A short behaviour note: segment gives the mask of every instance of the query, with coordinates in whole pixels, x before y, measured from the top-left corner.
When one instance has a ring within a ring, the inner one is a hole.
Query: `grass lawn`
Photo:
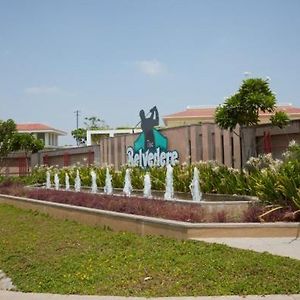
[[[67,294],[87,294],[137,296],[223,295],[236,294],[257,294],[300,293],[300,261],[276,256],[235,249],[222,245],[214,245],[192,241],[179,241],[167,238],[150,236],[144,237],[129,233],[117,233],[97,227],[91,227],[68,221],[61,221],[38,213],[21,210],[7,205],[0,205],[0,268],[10,277],[19,290],[29,292],[45,292]]]

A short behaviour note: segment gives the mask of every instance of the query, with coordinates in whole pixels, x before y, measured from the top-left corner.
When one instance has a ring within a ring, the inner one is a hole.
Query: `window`
[[[42,140],[45,144],[45,133],[37,133],[37,137],[36,135],[37,139]]]

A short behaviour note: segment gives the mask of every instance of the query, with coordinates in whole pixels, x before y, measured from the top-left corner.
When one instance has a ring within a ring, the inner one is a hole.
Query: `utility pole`
[[[76,129],[80,128],[79,127],[79,118],[80,112],[81,111],[77,110],[74,112],[76,115]]]
[[[74,112],[76,115],[76,129],[80,128],[79,127],[79,120],[80,112],[81,111],[77,110]],[[79,142],[77,139],[77,146],[79,146]]]

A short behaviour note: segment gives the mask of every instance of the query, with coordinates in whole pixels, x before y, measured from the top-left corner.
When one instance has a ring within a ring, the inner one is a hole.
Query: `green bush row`
[[[202,193],[214,193],[225,194],[248,195],[257,196],[260,200],[267,204],[276,204],[292,206],[297,209],[300,209],[300,145],[293,142],[289,145],[287,152],[284,153],[283,160],[274,160],[270,154],[260,156],[249,160],[243,170],[239,170],[227,167],[214,161],[201,162],[191,165],[184,164],[175,166],[173,169],[174,190],[180,192],[190,192],[189,186],[192,180],[194,167],[198,167],[200,174],[200,185]],[[65,167],[61,168],[41,166],[34,168],[30,177],[26,182],[44,184],[46,180],[46,171],[49,170],[53,181],[55,172],[59,175],[60,181],[63,185],[65,181],[65,173],[69,175],[71,185],[74,185],[77,170],[79,170],[81,181],[83,186],[91,186],[91,170],[95,170],[97,177],[97,184],[100,188],[105,186],[106,167],[97,167],[92,165],[90,166],[79,166]],[[131,178],[133,189],[143,189],[144,173],[149,172],[151,179],[152,190],[164,190],[165,186],[166,168],[160,167],[156,167],[146,170],[137,167],[131,168]],[[127,166],[123,166],[119,171],[109,166],[112,182],[114,188],[123,188],[125,173]]]

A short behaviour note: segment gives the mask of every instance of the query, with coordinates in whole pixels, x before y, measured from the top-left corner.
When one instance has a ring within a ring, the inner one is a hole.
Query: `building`
[[[25,124],[17,124],[17,131],[21,133],[29,133],[34,135],[37,139],[41,139],[44,143],[45,148],[57,148],[59,147],[58,138],[59,136],[63,136],[67,135],[67,133],[61,130],[56,129],[44,124],[38,123],[27,123]]]
[[[216,107],[187,107],[186,110],[165,116],[163,118],[164,124],[165,122],[166,127],[174,127],[186,125],[206,123],[214,123],[214,116]],[[277,111],[283,111],[287,113],[291,120],[296,120],[300,119],[300,108],[295,107],[291,105],[282,105],[278,106]],[[269,119],[272,114],[267,112],[265,113],[261,112],[259,115],[260,119],[260,124],[265,124],[269,123]]]
[[[127,134],[138,133],[142,131],[141,129],[137,128],[136,129],[132,128],[126,128],[122,129],[113,129],[93,130],[87,130],[86,137],[87,135],[87,139],[86,144],[88,146],[99,144],[101,139],[104,138],[117,136]]]

